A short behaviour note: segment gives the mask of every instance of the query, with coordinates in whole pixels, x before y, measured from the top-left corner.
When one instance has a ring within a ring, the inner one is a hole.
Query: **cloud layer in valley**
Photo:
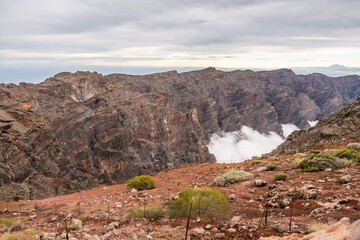
[[[240,131],[229,132],[225,133],[217,134],[213,134],[211,138],[208,147],[210,153],[214,154],[218,163],[230,163],[241,162],[250,159],[254,156],[260,156],[263,154],[270,152],[283,142],[285,139],[274,132],[270,132],[268,135],[259,133],[259,132],[249,127],[243,126]],[[285,136],[286,138],[292,131],[300,129],[295,126],[296,125],[289,124],[283,124],[282,127]]]
[[[219,68],[272,68],[302,66],[331,66],[334,59],[340,64],[356,67],[360,61],[360,16],[358,12],[360,2],[356,0],[340,1],[333,0],[303,1],[276,0],[202,1],[179,0],[175,1],[158,0],[150,2],[143,0],[126,1],[122,0],[95,1],[91,0],[82,0],[74,1],[38,0],[28,1],[24,0],[10,1],[0,0],[0,68],[2,73],[0,81],[5,81],[6,74],[19,73],[18,69],[29,67],[29,75],[39,70],[53,72],[58,69],[69,70],[99,69],[105,72],[133,71],[140,68],[140,73],[157,71],[166,68],[201,68],[211,66]]]

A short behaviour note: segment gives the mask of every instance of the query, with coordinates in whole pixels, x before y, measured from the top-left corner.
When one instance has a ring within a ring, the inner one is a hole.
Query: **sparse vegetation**
[[[154,181],[151,176],[145,175],[141,175],[143,176],[139,176],[132,178],[134,179],[128,180],[126,183],[128,191],[129,190],[133,188],[139,191],[146,190],[154,189],[155,188],[155,184]]]
[[[181,181],[173,181],[173,184],[175,185],[179,185],[183,182]]]
[[[311,150],[311,153],[316,154],[318,154],[322,151],[318,150]]]
[[[78,225],[73,225],[75,224],[71,225],[67,226],[67,227],[68,232],[77,230],[79,227]],[[66,230],[66,227],[64,226],[63,225],[63,230]]]
[[[305,172],[319,172],[320,171],[318,167],[314,166],[310,166],[312,167],[307,167],[302,170]]]
[[[81,215],[80,215],[75,218],[82,221],[86,220],[85,219],[85,216]]]
[[[339,149],[341,150],[337,150],[334,152],[336,156],[340,158],[344,158],[350,160],[355,163],[359,163],[360,159],[360,155],[359,152],[353,149]]]
[[[25,233],[18,233],[12,234],[8,232],[9,233],[4,233],[1,237],[0,235],[0,240],[38,240],[42,238],[40,238],[41,234],[37,233],[35,230],[31,229],[27,229]]]
[[[311,233],[316,232],[324,229],[328,227],[328,225],[324,223],[316,221],[314,221],[310,223],[311,224],[306,225],[306,231],[307,229],[308,233]]]
[[[169,218],[186,218],[189,213],[190,203],[192,203],[191,219],[193,219],[199,216],[202,218],[210,219],[214,218],[219,219],[225,219],[232,210],[232,206],[221,192],[211,188],[201,189],[196,189],[188,188],[179,193],[179,198],[171,203],[169,207]]]
[[[162,206],[152,204],[148,204],[144,207],[138,207],[131,210],[125,217],[125,219],[138,218],[157,219],[162,218],[164,214],[163,215],[163,210]]]
[[[304,153],[299,153],[295,154],[293,161],[293,164],[298,167],[301,162],[305,159],[306,159],[308,155]]]
[[[224,172],[225,173],[232,171],[235,171],[235,169],[231,168],[229,169],[225,169]]]
[[[25,223],[29,220],[26,218],[0,218],[0,227],[8,227],[8,228],[12,227],[15,223],[19,222],[20,223]]]
[[[328,172],[322,172],[322,176],[325,176],[323,177],[328,176]]]
[[[286,181],[288,179],[289,175],[284,173],[278,173],[280,174],[276,174],[275,177],[275,181]]]
[[[253,167],[255,165],[261,164],[263,162],[260,160],[253,160],[252,163]]]
[[[329,154],[323,154],[325,153],[321,154],[315,154],[308,157],[303,160],[299,163],[299,166],[303,171],[308,172],[322,171],[327,168],[331,168],[335,169],[340,168],[344,166],[344,162],[340,161],[336,161],[338,160],[333,156]]]
[[[266,166],[266,170],[270,171],[277,170],[278,169],[278,165],[277,165],[273,163],[269,164]]]
[[[336,183],[333,183],[331,186],[332,191],[333,190],[341,188],[340,187],[340,185]]]
[[[347,149],[349,149],[360,150],[360,143],[350,143],[347,145]]]
[[[249,180],[253,178],[253,175],[250,173],[240,170],[232,170],[234,171],[229,171],[224,173],[220,175],[215,178],[215,184],[218,186],[227,186],[228,184],[232,184],[240,182]]]

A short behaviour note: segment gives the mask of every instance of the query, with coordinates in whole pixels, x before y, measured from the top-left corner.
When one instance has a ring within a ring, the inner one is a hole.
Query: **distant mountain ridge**
[[[215,132],[240,130],[242,126],[248,126],[263,133],[276,132],[282,134],[281,124],[292,123],[301,128],[309,127],[308,120],[322,119],[360,96],[360,76],[351,76],[332,78],[321,74],[297,75],[292,71],[287,69],[260,72],[242,71],[223,72],[211,67],[203,70],[181,73],[175,71],[139,76],[120,74],[112,74],[104,76],[95,72],[60,73],[39,84],[0,84],[0,193],[3,198],[33,199],[57,195],[94,187],[100,184],[110,184],[121,183],[134,176],[144,174],[152,174],[177,166],[215,161],[206,146],[211,135]]]

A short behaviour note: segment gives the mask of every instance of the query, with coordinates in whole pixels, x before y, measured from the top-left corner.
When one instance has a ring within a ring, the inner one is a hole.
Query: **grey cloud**
[[[246,51],[246,47],[267,46],[277,46],[291,49],[306,48],[310,49],[315,48],[342,46],[360,46],[360,15],[358,11],[360,7],[360,2],[355,0],[340,1],[334,0],[307,0],[301,1],[277,0],[273,1],[247,0],[211,0],[207,1],[179,0],[175,1],[161,0],[135,0],[131,1],[117,0],[100,1],[96,0],[35,0],[31,1],[21,0],[6,1],[0,0],[0,49],[5,50],[31,51],[49,53],[86,53],[120,51],[126,48],[147,47],[156,47],[161,46],[164,55],[174,51],[184,51],[195,54],[217,54],[221,53],[228,54],[236,51]]]

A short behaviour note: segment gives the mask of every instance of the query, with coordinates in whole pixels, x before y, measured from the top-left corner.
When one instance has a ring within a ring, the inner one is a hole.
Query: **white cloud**
[[[269,152],[275,148],[283,142],[283,138],[274,132],[270,132],[270,135],[261,134],[257,131],[245,126],[244,125],[240,131],[231,132],[220,134],[213,134],[210,139],[209,147],[209,152],[215,155],[218,163],[228,163],[241,162],[251,158],[254,156],[259,156]]]
[[[317,124],[318,120],[314,121],[308,121],[308,122],[312,128],[314,126]]]
[[[281,124],[282,129],[283,133],[283,135],[286,139],[293,131],[298,130],[300,129],[296,126],[292,124]]]

